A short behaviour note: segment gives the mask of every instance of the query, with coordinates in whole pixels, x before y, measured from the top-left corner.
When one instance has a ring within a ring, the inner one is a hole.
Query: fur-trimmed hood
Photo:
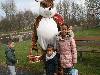
[[[53,53],[50,57],[46,54],[46,61],[50,60],[50,59],[54,58],[55,55],[56,57],[56,51],[54,52]]]

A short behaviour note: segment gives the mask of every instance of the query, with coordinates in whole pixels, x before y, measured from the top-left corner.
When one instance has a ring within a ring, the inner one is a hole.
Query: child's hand
[[[18,59],[17,62],[18,64]]]

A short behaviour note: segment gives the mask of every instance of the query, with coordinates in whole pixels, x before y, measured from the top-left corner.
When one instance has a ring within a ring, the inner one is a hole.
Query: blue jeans
[[[16,75],[15,66],[12,66],[8,65],[8,74],[11,75]]]

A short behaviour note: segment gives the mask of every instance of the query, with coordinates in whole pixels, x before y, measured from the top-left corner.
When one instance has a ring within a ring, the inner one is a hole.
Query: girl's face
[[[53,54],[53,48],[47,48],[47,55],[50,56]]]
[[[62,36],[66,36],[66,35],[68,31],[67,26],[62,26],[61,28],[61,32]]]

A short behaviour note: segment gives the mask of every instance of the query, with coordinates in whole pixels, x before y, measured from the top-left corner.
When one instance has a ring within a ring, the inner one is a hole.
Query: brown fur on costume
[[[43,0],[40,4],[40,6],[44,8],[51,7],[52,8],[54,4],[53,5],[53,0]]]
[[[34,27],[33,33],[34,32],[32,40],[32,49],[36,49],[36,43],[38,38],[37,35],[37,29],[39,25],[39,23],[41,20],[43,16],[39,15],[35,20]],[[50,9],[54,7],[54,3],[52,2],[55,0],[44,0],[40,2],[40,6],[44,8],[46,8],[50,7],[49,10],[52,10]],[[58,18],[53,16],[54,21],[56,22],[58,26],[58,30],[60,30],[60,26],[56,19]],[[56,14],[54,15],[58,16],[60,15]],[[60,18],[61,18],[61,17],[60,16]]]
[[[37,50],[37,46],[36,46],[36,43],[38,38],[37,36],[37,29],[39,25],[39,23],[41,20],[43,16],[40,15],[35,19],[35,22],[34,22],[34,30],[33,31],[34,33],[33,33],[33,37],[32,37],[32,48],[33,50]],[[53,3],[54,0],[44,0],[40,2],[40,6],[44,8],[47,8],[50,7],[49,10],[51,10],[51,8],[53,8],[54,7],[54,3]],[[60,24],[59,22],[60,20],[58,19],[59,21],[57,21],[57,19],[58,17],[55,17],[53,16],[53,18],[54,20],[57,24],[58,25],[58,30],[60,29],[60,25],[63,25],[63,23]],[[43,52],[42,51],[43,55],[40,57],[40,60],[43,60],[46,53],[44,50],[42,50]],[[63,75],[63,71],[62,70],[58,71],[58,74],[57,75]],[[59,16],[58,14],[55,14],[56,16]],[[62,19],[61,19],[62,20]]]
[[[40,20],[41,22],[42,16],[40,14],[36,19],[34,25],[34,31],[33,29],[34,33],[32,39],[32,49],[35,49],[36,51],[36,43],[38,38],[37,35],[37,30]],[[40,6],[44,8],[51,7],[52,8],[54,4],[53,5],[53,0],[44,0],[40,2]]]
[[[42,18],[42,16],[40,14],[36,19],[34,25],[33,33],[32,36],[33,34],[32,39],[32,50],[35,49],[33,50],[37,50],[37,45],[36,45],[38,37],[37,36],[37,30],[36,30],[38,27],[39,23]]]

